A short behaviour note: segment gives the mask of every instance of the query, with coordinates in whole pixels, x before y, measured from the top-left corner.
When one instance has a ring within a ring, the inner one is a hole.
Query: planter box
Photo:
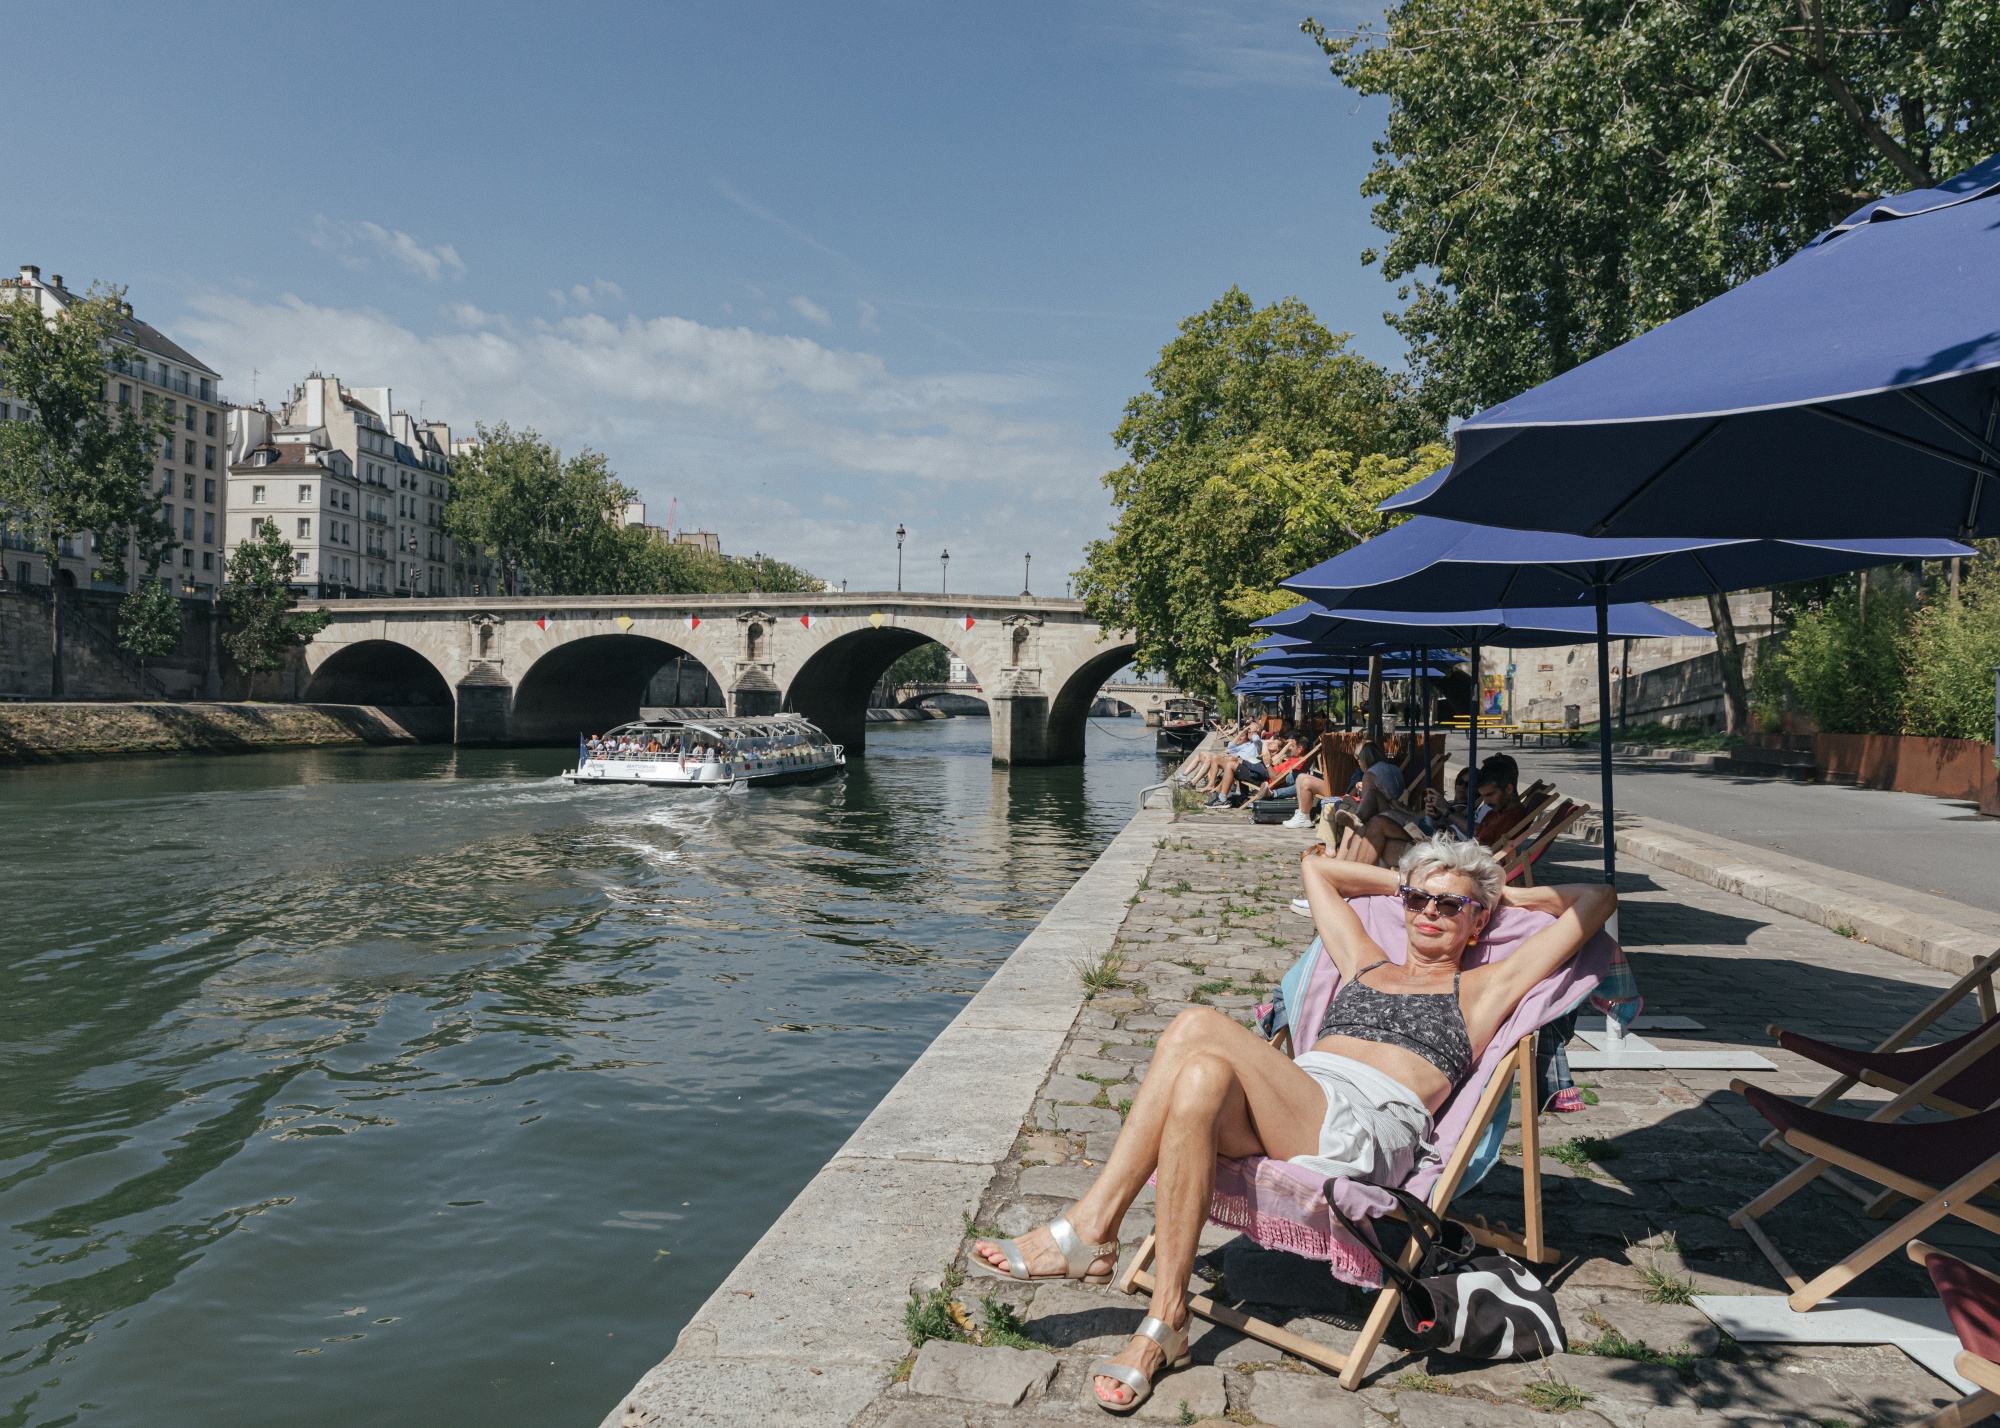
[[[1824,734],[1760,734],[1745,737],[1746,747],[1797,756],[1809,752],[1816,775],[1823,781],[1902,791],[1977,803],[1980,813],[2000,815],[2000,775],[1996,775],[1994,744],[1973,741],[1909,736]]]

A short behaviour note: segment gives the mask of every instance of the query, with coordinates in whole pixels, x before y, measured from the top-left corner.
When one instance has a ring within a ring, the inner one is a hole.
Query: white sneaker
[[[1315,826],[1312,820],[1302,811],[1295,811],[1293,815],[1281,826],[1292,829],[1309,829]]]
[[[1293,911],[1305,915],[1311,915],[1311,907],[1306,897],[1292,898],[1290,905]]]

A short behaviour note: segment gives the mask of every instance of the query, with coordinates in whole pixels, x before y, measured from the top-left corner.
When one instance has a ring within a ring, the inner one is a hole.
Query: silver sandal
[[[1090,1371],[1091,1379],[1107,1377],[1125,1384],[1135,1396],[1126,1404],[1115,1404],[1105,1400],[1093,1388],[1091,1395],[1104,1411],[1122,1416],[1133,1412],[1150,1398],[1155,1385],[1140,1369],[1104,1359],[1094,1364]],[[1141,1321],[1133,1336],[1148,1338],[1160,1346],[1165,1356],[1159,1372],[1185,1367],[1192,1360],[1187,1348],[1188,1325],[1176,1331],[1157,1318],[1148,1316]]]
[[[1101,1245],[1085,1246],[1065,1216],[1056,1216],[1046,1227],[1066,1261],[1064,1272],[1054,1274],[1038,1274],[1029,1272],[1025,1256],[1014,1239],[994,1241],[1009,1261],[1006,1269],[994,1267],[981,1256],[973,1255],[972,1275],[1030,1282],[1057,1280],[1075,1280],[1094,1285],[1108,1284],[1111,1278],[1111,1271],[1094,1274],[1088,1272],[1090,1264],[1099,1257],[1115,1257],[1119,1246],[1116,1239]]]

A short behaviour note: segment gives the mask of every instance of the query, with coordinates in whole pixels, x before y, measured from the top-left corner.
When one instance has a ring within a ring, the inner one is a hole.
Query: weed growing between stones
[[[943,1281],[939,1287],[923,1294],[913,1291],[904,1311],[904,1324],[906,1336],[914,1349],[921,1349],[922,1345],[932,1339],[958,1340],[962,1338],[957,1321],[965,1313],[954,1297],[955,1291],[964,1283],[964,1271],[954,1264],[946,1267]]]
[[[1643,1341],[1628,1340],[1616,1328],[1608,1326],[1598,1315],[1587,1315],[1587,1320],[1604,1331],[1598,1338],[1587,1343],[1579,1344],[1573,1341],[1570,1347],[1571,1353],[1617,1358],[1638,1362],[1664,1365],[1673,1368],[1685,1379],[1691,1379],[1694,1365],[1698,1356],[1691,1352],[1663,1352],[1652,1348]]]
[[[1420,1371],[1406,1371],[1398,1375],[1395,1381],[1395,1390],[1445,1395],[1449,1396],[1452,1392],[1450,1384],[1445,1380]]]
[[[983,1346],[1006,1347],[1025,1350],[1037,1347],[1026,1335],[1026,1323],[1012,1306],[988,1293],[980,1300],[982,1327],[977,1334],[976,1342]]]
[[[1185,880],[1181,879],[1172,884],[1165,890],[1169,895],[1179,897],[1192,891],[1192,885]]]
[[[1544,1148],[1541,1153],[1577,1171],[1587,1171],[1593,1163],[1605,1163],[1620,1158],[1624,1153],[1623,1148],[1597,1137],[1575,1137]]]
[[[1125,986],[1121,976],[1124,965],[1123,955],[1115,949],[1109,949],[1094,959],[1088,959],[1075,964],[1077,973],[1086,993],[1085,1001],[1093,999],[1099,992],[1107,992]]]
[[[1542,1361],[1542,1377],[1528,1384],[1523,1391],[1523,1397],[1531,1406],[1545,1411],[1562,1413],[1580,1409],[1593,1399],[1594,1395],[1568,1382],[1557,1373],[1547,1358]]]
[[[1128,1117],[1133,1104],[1133,1102],[1129,1097],[1118,1101],[1115,1107],[1120,1117],[1122,1122]]]
[[[1187,1400],[1181,1400],[1175,1422],[1181,1425],[1193,1425],[1197,1421]]]

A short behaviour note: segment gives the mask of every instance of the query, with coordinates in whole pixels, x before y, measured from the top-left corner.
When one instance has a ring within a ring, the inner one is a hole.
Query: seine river
[[[0,1220],[10,1243],[0,1425],[592,1425],[669,1346],[684,1321],[909,1064],[1129,817],[1137,790],[1158,778],[1150,732],[1135,718],[1095,722],[1083,768],[994,770],[984,720],[870,728],[868,757],[831,784],[728,795],[569,788],[551,777],[573,757],[561,751],[359,750],[127,761],[0,772],[0,1090]]]

